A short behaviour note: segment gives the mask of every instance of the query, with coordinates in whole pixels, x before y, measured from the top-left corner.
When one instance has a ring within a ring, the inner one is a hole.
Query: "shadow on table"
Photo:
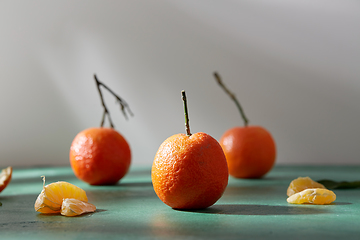
[[[226,204],[222,205],[214,205],[206,209],[196,210],[181,210],[184,211],[199,213],[212,214],[236,215],[299,215],[316,214],[321,214],[330,212],[326,209],[313,208],[310,206],[284,206],[262,205],[240,204]]]

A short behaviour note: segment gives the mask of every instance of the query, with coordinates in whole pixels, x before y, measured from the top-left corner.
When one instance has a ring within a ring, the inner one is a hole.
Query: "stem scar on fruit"
[[[222,88],[230,97],[235,103],[239,111],[244,122],[245,127],[248,126],[249,121],[244,112],[243,109],[240,104],[235,95],[224,85],[220,76],[217,72],[214,72],[214,76],[218,83]]]
[[[126,108],[128,112],[132,117],[133,115],[133,114],[125,100],[124,100],[121,98],[116,94],[108,87],[103,83],[99,81],[96,75],[97,74],[94,74],[94,78],[96,82],[97,88],[101,99],[101,103],[104,109],[104,110],[101,123],[101,127],[103,127],[106,115],[108,117],[111,128],[114,128],[114,125],[111,119],[110,114],[106,106],[104,101],[102,92],[100,88],[100,86],[102,86],[107,90],[116,98],[120,105],[121,110],[126,120],[128,118],[127,114],[125,110]]]

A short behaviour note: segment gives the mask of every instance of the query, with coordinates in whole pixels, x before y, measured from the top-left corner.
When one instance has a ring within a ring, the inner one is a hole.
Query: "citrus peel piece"
[[[298,177],[298,178],[293,180],[290,184],[287,190],[287,196],[289,197],[296,193],[300,192],[306,189],[313,188],[320,188],[325,189],[327,188],[323,185],[313,180],[309,177]]]
[[[12,176],[12,168],[10,165],[9,167],[2,169],[1,173],[0,174],[0,192],[2,192],[7,186],[11,180]]]

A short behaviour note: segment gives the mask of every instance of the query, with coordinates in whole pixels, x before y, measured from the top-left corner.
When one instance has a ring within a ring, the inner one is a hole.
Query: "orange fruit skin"
[[[123,136],[115,130],[111,128],[99,127],[101,128],[89,128],[77,134],[72,143],[70,149],[70,160],[71,166],[76,176],[80,179],[92,185],[108,185],[115,184],[127,174],[131,161],[131,151],[129,145]]]
[[[214,204],[222,195],[228,183],[228,170],[225,156],[218,142],[208,134],[200,132],[191,135],[190,137],[184,134],[177,134],[170,137],[161,144],[155,156],[152,168],[151,175],[154,190],[159,198],[167,205],[175,209],[201,209],[206,208]]]
[[[230,175],[236,178],[260,178],[270,171],[275,162],[276,156],[276,148],[274,140],[271,134],[264,128],[260,126],[248,126],[244,127],[235,127],[225,132],[219,141],[219,142],[222,147],[226,157]]]

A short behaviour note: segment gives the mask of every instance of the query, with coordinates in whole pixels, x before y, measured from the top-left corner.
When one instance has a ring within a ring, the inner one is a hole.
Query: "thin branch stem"
[[[247,117],[246,117],[242,107],[241,106],[239,102],[235,96],[223,83],[220,76],[217,72],[214,72],[214,76],[218,83],[223,89],[230,97],[235,103],[237,107],[244,122],[245,128],[248,125],[249,121]]]
[[[187,105],[187,101],[185,92],[183,89],[181,93],[182,95],[182,99],[184,107],[185,123],[185,128],[187,136],[191,136],[192,135],[190,131],[189,120]]]
[[[108,87],[103,83],[99,81],[96,75],[94,73],[94,78],[96,82],[97,88],[101,99],[101,103],[104,109],[104,110],[101,123],[101,127],[105,126],[104,125],[106,115],[108,117],[111,128],[114,128],[114,125],[111,119],[110,113],[109,112],[105,104],[102,92],[100,86],[104,87],[107,90],[116,98],[120,105],[120,108],[126,120],[128,117],[126,111],[126,108],[131,117],[133,114],[128,105],[125,101],[116,94]]]

